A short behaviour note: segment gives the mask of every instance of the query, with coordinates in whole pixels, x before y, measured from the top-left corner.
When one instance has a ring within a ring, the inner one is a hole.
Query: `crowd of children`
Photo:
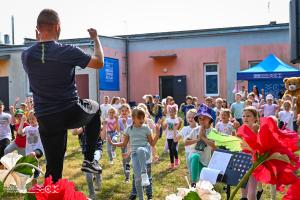
[[[157,141],[165,134],[165,150],[169,155],[169,169],[174,170],[179,166],[181,161],[178,151],[178,145],[181,140],[185,148],[185,159],[192,188],[199,179],[202,168],[208,165],[213,151],[218,147],[206,137],[212,129],[227,135],[236,135],[237,129],[243,124],[249,126],[254,132],[258,132],[259,127],[258,123],[259,117],[273,116],[278,118],[278,127],[297,131],[295,108],[295,99],[288,95],[281,100],[276,101],[271,94],[261,95],[255,87],[249,95],[245,90],[235,94],[235,100],[229,107],[226,100],[221,98],[214,99],[206,96],[204,103],[200,103],[196,97],[187,96],[185,102],[178,106],[171,96],[161,100],[159,95],[145,95],[143,98],[145,102],[139,104],[135,107],[128,105],[125,98],[113,97],[110,102],[110,97],[105,96],[100,107],[102,127],[98,140],[94,160],[101,163],[101,159],[104,150],[103,146],[105,143],[110,165],[115,165],[114,160],[116,156],[116,147],[121,147],[123,172],[125,182],[130,183],[130,169],[133,173],[132,188],[129,199],[144,199],[144,186],[148,200],[152,200],[152,188],[151,163],[159,161],[159,156],[164,152],[158,152],[156,148]],[[17,107],[18,99],[14,105],[10,107],[10,114],[4,112],[4,104],[0,100],[0,157],[15,150],[22,155],[30,155],[39,158],[43,156],[43,149],[39,134],[37,121],[34,115],[32,98],[28,99]],[[246,188],[242,190],[242,200],[254,200],[259,199],[262,193],[260,185],[251,177]],[[95,191],[100,191],[102,179],[101,174],[85,173],[90,198],[95,199]],[[73,135],[77,135],[83,152],[85,151],[85,127],[81,127],[72,130]],[[271,197],[275,199],[275,192]],[[95,186],[92,179],[96,180]],[[34,178],[38,177],[37,173]]]

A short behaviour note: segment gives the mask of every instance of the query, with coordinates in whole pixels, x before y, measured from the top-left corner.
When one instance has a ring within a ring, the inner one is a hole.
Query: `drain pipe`
[[[129,65],[129,39],[127,36],[125,39],[125,57],[126,59],[125,64],[126,80],[126,88],[127,102],[131,101],[130,100],[130,80]]]

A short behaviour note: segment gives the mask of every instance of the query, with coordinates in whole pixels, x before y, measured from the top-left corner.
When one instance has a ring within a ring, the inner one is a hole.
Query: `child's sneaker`
[[[129,198],[129,200],[136,200],[136,195],[132,195],[132,193]]]
[[[89,162],[91,161],[85,160],[84,159],[81,169],[81,171],[85,172],[94,173],[102,173],[102,169],[99,165],[97,161]]]
[[[174,163],[170,163],[168,167],[168,169],[174,169],[175,167]]]
[[[131,165],[127,164],[125,166],[125,173],[128,174],[130,173],[130,166]]]
[[[179,166],[180,164],[180,160],[179,159],[175,159],[175,166]]]
[[[94,195],[89,195],[88,199],[91,200],[95,200],[96,198],[96,196]]]
[[[110,161],[109,164],[112,165],[115,163],[112,161]]]
[[[129,178],[125,178],[125,183],[130,183],[130,179]]]
[[[150,185],[149,178],[147,173],[143,173],[141,174],[142,184],[141,182],[142,186],[149,186]]]
[[[95,187],[95,191],[100,191],[100,185],[96,184]]]

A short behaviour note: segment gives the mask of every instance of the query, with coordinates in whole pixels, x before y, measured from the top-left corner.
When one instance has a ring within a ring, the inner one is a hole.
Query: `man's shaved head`
[[[41,28],[45,26],[51,26],[60,24],[60,20],[57,12],[51,9],[43,9],[40,13],[37,19],[37,28]]]

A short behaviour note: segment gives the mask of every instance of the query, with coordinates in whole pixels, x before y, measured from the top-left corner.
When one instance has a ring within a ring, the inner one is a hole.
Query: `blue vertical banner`
[[[99,88],[100,90],[113,91],[118,91],[120,90],[119,77],[119,60],[117,59],[105,57],[104,60],[104,67],[100,70],[99,71]]]

